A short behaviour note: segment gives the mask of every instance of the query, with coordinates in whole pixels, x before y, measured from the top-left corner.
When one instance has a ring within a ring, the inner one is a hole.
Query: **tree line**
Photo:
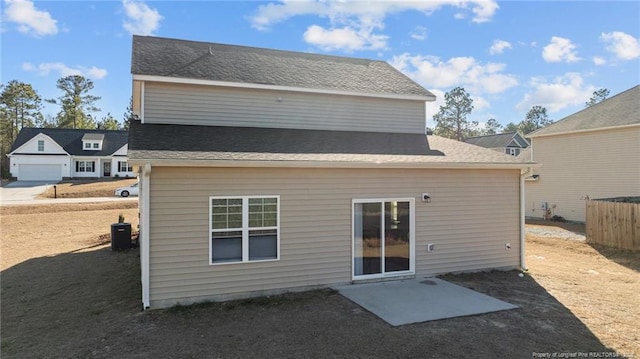
[[[518,123],[511,122],[503,127],[495,118],[488,119],[484,126],[480,127],[478,121],[469,121],[468,117],[474,109],[473,100],[463,87],[456,87],[445,94],[445,103],[433,117],[435,123],[434,134],[440,136],[463,141],[468,138],[486,135],[492,135],[500,133],[520,132],[523,136],[536,130],[548,126],[554,122],[548,118],[547,110],[544,106],[534,105],[526,114],[524,119]],[[603,88],[593,92],[593,96],[585,103],[585,107],[589,107],[605,100],[609,94],[609,90]]]
[[[43,106],[43,99],[31,85],[17,80],[12,80],[5,84],[0,84],[0,159],[4,173],[8,162],[6,156],[21,129],[27,127],[89,129],[120,130],[128,129],[129,119],[133,118],[132,103],[131,99],[121,123],[109,113],[101,119],[95,119],[93,114],[100,111],[97,102],[102,98],[91,93],[94,87],[93,81],[80,75],[71,75],[57,79],[56,86],[61,92],[59,97],[52,99],[44,99],[44,102],[58,105],[61,110],[54,116],[49,114],[45,116],[42,112]]]

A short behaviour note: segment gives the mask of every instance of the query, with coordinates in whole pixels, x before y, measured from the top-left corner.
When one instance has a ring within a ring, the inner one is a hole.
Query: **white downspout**
[[[150,254],[150,245],[149,241],[150,237],[149,213],[150,203],[149,199],[150,189],[150,179],[151,165],[148,163],[143,166],[141,173],[141,192],[139,198],[139,208],[141,209],[140,228],[140,232],[141,236],[140,240],[141,276],[143,310],[150,308],[150,295],[149,291],[150,287],[150,281],[149,277],[150,271],[150,266],[149,262]]]
[[[526,240],[525,231],[525,179],[524,181],[525,176],[531,173],[532,169],[530,168],[526,171],[521,171],[520,180],[520,266],[523,271],[528,270],[526,265],[525,254],[525,238]]]

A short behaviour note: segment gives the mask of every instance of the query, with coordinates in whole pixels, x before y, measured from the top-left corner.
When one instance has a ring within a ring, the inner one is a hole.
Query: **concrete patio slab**
[[[362,284],[342,285],[333,288],[341,294],[379,317],[394,326],[463,316],[467,316],[518,308],[517,306],[437,278],[429,278],[413,279]]]

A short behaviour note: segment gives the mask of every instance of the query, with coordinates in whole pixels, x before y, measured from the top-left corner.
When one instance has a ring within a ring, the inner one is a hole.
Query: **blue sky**
[[[444,92],[461,85],[473,96],[475,108],[470,119],[482,122],[493,117],[503,124],[521,121],[532,105],[546,106],[553,121],[582,109],[594,90],[607,87],[613,95],[640,83],[640,1],[536,1],[532,2],[458,1],[247,1],[49,1],[2,0],[0,81],[4,83],[14,79],[32,84],[44,99],[61,95],[55,86],[56,79],[71,74],[81,74],[94,80],[94,94],[103,97],[97,104],[103,110],[94,117],[101,118],[108,112],[121,121],[131,93],[130,59],[132,34],[156,36],[383,60],[390,63],[438,96],[438,102],[428,106],[428,125],[432,126],[431,117],[442,103]],[[54,116],[59,110],[56,106],[47,104],[43,112]]]

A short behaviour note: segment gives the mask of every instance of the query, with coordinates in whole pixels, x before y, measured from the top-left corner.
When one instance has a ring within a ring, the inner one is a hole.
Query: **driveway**
[[[9,183],[0,188],[0,203],[4,205],[14,203],[34,200],[38,195],[42,193],[50,186],[58,182],[48,181],[14,181],[16,182]]]

